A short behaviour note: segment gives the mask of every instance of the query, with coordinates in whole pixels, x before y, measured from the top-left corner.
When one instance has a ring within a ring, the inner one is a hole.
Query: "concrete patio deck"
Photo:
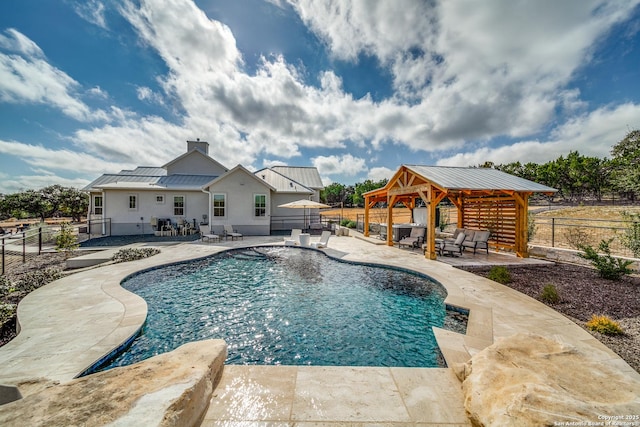
[[[428,426],[432,425],[469,426],[464,410],[460,384],[450,369],[277,366],[226,366],[202,425],[219,426],[342,425]],[[24,395],[31,394],[47,383],[69,381],[136,332],[145,321],[146,302],[118,286],[120,281],[131,273],[157,265],[205,256],[230,248],[263,244],[282,244],[282,237],[247,237],[242,241],[214,243],[191,242],[162,247],[159,255],[142,260],[86,270],[71,275],[33,292],[19,305],[18,314],[22,331],[15,339],[0,349],[0,384],[18,385]],[[584,350],[600,363],[614,367],[639,380],[640,375],[614,353],[570,320],[535,300],[504,286],[438,261],[426,260],[420,251],[409,251],[383,245],[373,245],[359,238],[331,236],[326,254],[346,260],[393,265],[430,275],[448,290],[447,304],[470,309],[467,335],[462,335],[439,329],[435,331],[439,345],[449,365],[464,361],[496,340],[521,332],[536,333]]]

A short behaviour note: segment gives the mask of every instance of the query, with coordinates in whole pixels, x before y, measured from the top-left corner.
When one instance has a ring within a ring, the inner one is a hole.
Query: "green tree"
[[[356,183],[355,188],[355,192],[353,198],[353,204],[357,206],[364,206],[364,198],[363,194],[370,191],[383,187],[387,184],[388,180],[387,179],[383,179],[379,181],[375,181],[368,179],[361,183]]]
[[[634,202],[640,193],[640,130],[633,130],[628,133],[625,138],[616,144],[611,151],[612,157],[611,165],[612,167],[611,179],[614,189]]]
[[[60,232],[56,236],[55,241],[56,247],[55,245],[56,251],[63,251],[65,254],[65,259],[74,251],[79,248],[77,237],[72,226],[67,223],[62,223]]]
[[[324,188],[322,196],[325,203],[332,204],[338,204],[342,202],[346,202],[347,192],[347,188],[344,184],[336,183],[332,183]]]
[[[87,213],[89,204],[89,195],[74,188],[70,187],[63,187],[59,195],[59,199],[60,213],[64,216],[72,217],[72,221],[81,222],[81,217]]]

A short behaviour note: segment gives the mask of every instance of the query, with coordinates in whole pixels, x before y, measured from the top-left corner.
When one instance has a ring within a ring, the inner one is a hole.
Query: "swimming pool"
[[[170,351],[187,342],[212,338],[223,338],[228,344],[228,364],[430,367],[439,366],[437,345],[431,326],[442,327],[446,314],[444,302],[447,293],[442,286],[428,277],[397,269],[341,262],[330,258],[318,251],[278,246],[234,250],[197,260],[165,266],[136,274],[123,281],[122,286],[144,298],[148,305],[148,316],[141,333],[126,351],[111,361],[104,369],[131,364],[155,355]]]

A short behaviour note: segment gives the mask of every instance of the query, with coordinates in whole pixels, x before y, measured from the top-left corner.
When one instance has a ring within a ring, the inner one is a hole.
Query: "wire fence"
[[[634,221],[600,219],[552,217],[546,218],[534,217],[533,235],[529,243],[533,245],[563,248],[577,250],[581,246],[587,245],[597,248],[601,241],[611,241],[609,247],[613,255],[628,257],[633,257],[640,254],[635,254],[628,246],[628,241],[634,239]]]

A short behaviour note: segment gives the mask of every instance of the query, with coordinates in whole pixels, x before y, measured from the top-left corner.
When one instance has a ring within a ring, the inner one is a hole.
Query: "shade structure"
[[[318,202],[312,200],[302,199],[303,200],[298,200],[280,205],[277,206],[281,208],[300,209],[304,209],[304,216],[303,223],[305,228],[307,228],[306,221],[306,209],[311,209],[328,208],[331,206]]]

